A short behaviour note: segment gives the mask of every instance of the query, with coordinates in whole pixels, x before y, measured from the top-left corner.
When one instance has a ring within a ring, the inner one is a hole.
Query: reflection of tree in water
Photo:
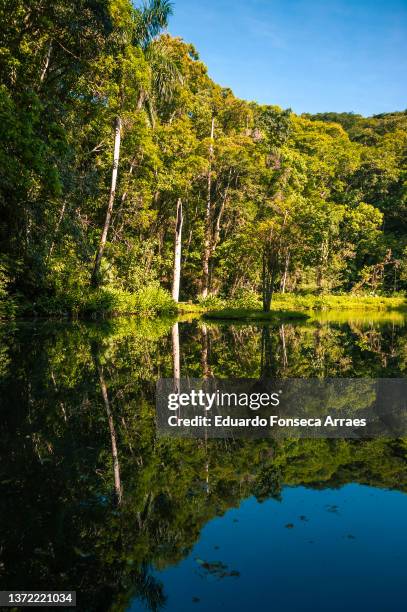
[[[120,506],[122,499],[122,487],[120,473],[120,467],[117,446],[117,438],[112,411],[110,407],[110,404],[102,366],[97,365],[102,395],[106,410],[109,427],[111,441],[113,469],[115,490],[115,494],[117,502]]]
[[[355,343],[363,350],[375,354],[379,357],[383,368],[386,368],[396,360],[398,355],[398,348],[397,344],[398,336],[395,325],[389,325],[387,338],[384,338],[380,330],[371,325],[366,329],[352,322],[349,327],[355,337]]]
[[[254,441],[206,441],[158,439],[155,434],[153,381],[158,374],[169,377],[182,368],[184,374],[205,372],[254,376],[313,372],[316,347],[315,328],[285,326],[283,336],[281,329],[250,327],[206,327],[206,337],[199,326],[178,325],[175,334],[170,322],[158,327],[126,325],[118,321],[108,326],[45,327],[34,334],[27,329],[17,330],[8,341],[7,358],[11,366],[0,382],[3,416],[1,430],[3,453],[0,480],[4,489],[0,499],[0,521],[8,527],[0,533],[0,580],[4,589],[20,588],[23,575],[25,589],[75,589],[81,594],[79,609],[126,609],[131,597],[141,597],[151,610],[160,610],[166,600],[161,585],[155,580],[150,568],[163,568],[178,562],[190,551],[205,523],[252,494],[260,501],[281,495],[282,486],[337,487],[349,481],[406,490],[406,441],[377,440],[360,443],[342,440]],[[326,371],[330,373],[337,356],[351,357],[351,368],[382,372],[381,357],[352,344],[353,331],[326,326],[320,332]],[[404,367],[405,336],[391,337],[386,329],[382,331],[381,348],[397,346],[393,369]],[[120,491],[121,505],[115,503]]]
[[[210,365],[213,375],[228,378],[241,377],[259,378],[278,377],[354,377],[363,376],[382,377],[399,375],[407,369],[406,328],[389,325],[378,326],[355,324],[345,325],[320,323],[302,325],[286,324],[276,327],[267,325],[245,326],[232,325],[222,328],[222,335],[211,342]],[[208,326],[208,334],[212,334],[212,326]]]
[[[287,362],[287,356],[285,342],[285,331],[281,332],[281,327],[278,334],[274,332],[277,330],[271,330],[269,325],[263,325],[261,333],[261,357],[260,378],[273,378],[280,372],[280,351],[281,345],[283,350],[283,361],[282,370]]]

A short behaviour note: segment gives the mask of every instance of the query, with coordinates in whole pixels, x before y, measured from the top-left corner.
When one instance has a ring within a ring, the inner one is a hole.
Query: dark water
[[[277,327],[190,322],[117,320],[103,323],[27,323],[0,327],[0,398],[1,406],[0,589],[77,590],[79,610],[235,610],[365,610],[381,612],[403,611],[407,561],[407,487],[406,440],[288,440],[206,441],[157,438],[155,430],[154,395],[156,377],[171,377],[180,364],[181,375],[233,377],[284,376],[405,377],[407,368],[407,328],[402,315],[331,315],[323,320]]]

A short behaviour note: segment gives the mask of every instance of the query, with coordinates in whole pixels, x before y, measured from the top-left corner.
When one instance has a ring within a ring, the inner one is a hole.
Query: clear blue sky
[[[407,0],[173,0],[174,10],[169,29],[170,33],[193,43],[208,67],[210,76],[221,85],[231,87],[237,96],[262,103],[277,104],[285,108],[290,107],[296,112],[352,111],[366,115],[405,109],[407,105]]]

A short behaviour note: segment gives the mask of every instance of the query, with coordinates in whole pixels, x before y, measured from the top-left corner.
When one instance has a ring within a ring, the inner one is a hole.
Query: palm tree
[[[150,0],[143,7],[133,10],[130,27],[122,28],[120,37],[123,56],[125,51],[134,48],[142,49],[145,58],[150,67],[151,84],[148,88],[140,86],[136,108],[140,110],[145,107],[150,117],[151,122],[154,123],[154,95],[168,96],[171,89],[171,84],[177,76],[176,64],[172,65],[170,56],[166,51],[165,45],[156,38],[161,31],[167,26],[168,18],[172,12],[172,3],[168,0]],[[112,216],[115,197],[120,155],[122,127],[122,121],[119,112],[114,121],[114,149],[112,171],[107,210],[91,277],[91,282],[94,287],[99,284],[100,268]]]

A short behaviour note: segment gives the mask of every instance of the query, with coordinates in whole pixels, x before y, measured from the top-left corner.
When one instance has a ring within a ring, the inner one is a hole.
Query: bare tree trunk
[[[279,284],[281,288],[281,256],[283,239],[283,228],[285,227],[288,214],[287,210],[284,215],[283,223],[278,238],[274,236],[272,230],[264,244],[263,249],[262,276],[263,312],[270,312],[272,298],[277,285],[278,280],[280,279]]]
[[[329,247],[328,238],[327,238],[322,241],[321,246],[320,262],[317,268],[317,275],[316,277],[317,289],[319,293],[322,293],[324,289],[324,272],[327,268],[328,260],[328,251]]]
[[[229,174],[228,181],[217,217],[216,216],[216,221],[214,225],[212,238],[211,243],[211,251],[210,253],[212,257],[219,242],[222,218],[228,198],[229,191],[231,179],[232,172],[230,169]]]
[[[64,200],[62,204],[62,205],[59,216],[56,226],[53,239],[52,240],[48,254],[47,259],[48,260],[52,255],[55,245],[57,235],[65,213],[66,205],[66,200]]]
[[[106,385],[103,374],[103,370],[101,366],[98,366],[99,380],[108,419],[111,441],[113,465],[115,491],[118,504],[121,504],[122,498],[122,490],[120,474],[120,468],[117,447],[117,440],[113,417],[110,407]]]
[[[136,110],[139,111],[141,110],[146,99],[146,95],[144,91],[141,90],[138,98],[136,106]]]
[[[107,236],[111,220],[115,196],[119,161],[120,151],[121,129],[121,120],[118,116],[115,121],[115,127],[114,150],[111,185],[109,196],[108,206],[104,225],[99,245],[98,251],[96,255],[91,280],[93,286],[98,286],[100,266],[107,238]]]
[[[209,287],[209,261],[211,253],[212,231],[211,225],[212,217],[212,203],[211,199],[212,181],[212,164],[214,148],[213,144],[215,119],[216,118],[212,117],[209,153],[209,162],[207,180],[207,198],[205,216],[205,226],[204,247],[202,261],[202,296],[205,297],[208,295]]]
[[[175,232],[174,260],[173,273],[173,277],[172,296],[175,302],[179,302],[179,295],[181,271],[181,260],[182,238],[183,215],[182,202],[181,198],[178,198],[177,205],[176,225]]]
[[[275,280],[278,264],[278,258],[275,247],[272,242],[273,238],[271,234],[263,248],[262,261],[262,292],[263,312],[270,312],[272,299],[275,287]]]
[[[281,291],[283,294],[285,293],[287,277],[288,275],[288,270],[290,259],[290,251],[288,250],[287,249],[285,261],[285,265],[283,277],[281,283]]]
[[[46,55],[44,64],[40,77],[40,82],[41,84],[44,80],[49,67],[52,49],[52,42],[50,42],[48,48],[47,54]]]

